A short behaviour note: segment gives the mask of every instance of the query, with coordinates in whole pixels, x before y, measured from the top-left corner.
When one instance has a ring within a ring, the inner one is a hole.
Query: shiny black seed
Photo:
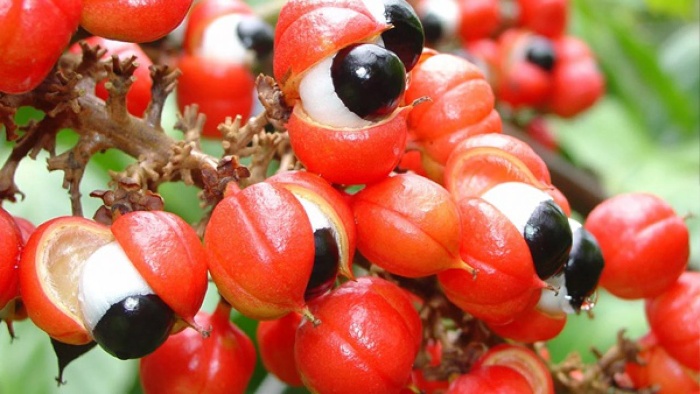
[[[567,217],[558,205],[550,200],[541,203],[536,207],[525,226],[523,235],[531,253],[537,275],[544,280],[561,271],[567,260],[572,243],[572,234]]]
[[[172,309],[162,301],[160,297],[153,294],[129,296],[111,306],[97,324],[92,333],[96,342],[109,353],[120,359],[132,359],[144,356],[152,352],[160,346],[167,338],[175,321],[175,315]]]
[[[597,241],[593,235],[582,227],[574,231],[572,245],[568,260],[564,267],[565,281],[568,295],[571,297],[570,302],[571,306],[578,312],[586,298],[591,295],[597,286],[601,274],[604,266],[604,260],[599,246]]]
[[[418,61],[424,45],[424,34],[423,27],[420,20],[412,7],[404,0],[384,0],[385,10],[385,19],[394,27],[386,31],[381,34],[385,48],[397,54],[405,66],[406,71],[410,71]]]
[[[263,58],[272,53],[274,37],[274,32],[271,26],[264,21],[257,17],[247,16],[241,20],[237,27],[237,32],[238,36],[245,48],[253,50],[256,52],[258,58]]]
[[[405,69],[399,58],[392,52],[379,46],[371,44],[356,44],[345,48],[338,52],[334,58],[331,68],[331,76],[336,93],[348,109],[360,117],[369,120],[373,120],[393,112],[398,106],[405,89],[406,78]]]
[[[533,36],[528,45],[526,53],[526,60],[536,65],[546,71],[550,71],[553,69],[556,59],[554,47],[551,41],[545,37],[537,36]]]
[[[425,39],[426,43],[435,44],[443,38],[443,26],[442,22],[440,18],[434,14],[429,12],[424,15],[421,19],[421,23],[423,27],[424,31]]]
[[[305,299],[309,300],[324,293],[331,288],[335,280],[338,270],[340,256],[339,255],[339,249],[335,238],[332,232],[329,228],[320,228],[314,231],[315,254],[313,267],[311,276],[306,288],[305,295]]]

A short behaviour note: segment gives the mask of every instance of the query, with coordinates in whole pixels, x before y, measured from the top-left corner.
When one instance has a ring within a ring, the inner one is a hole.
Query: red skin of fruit
[[[283,187],[264,182],[248,186],[239,192],[225,197],[215,208],[206,229],[204,241],[209,258],[209,269],[213,279],[223,297],[244,315],[259,320],[270,320],[278,318],[292,311],[301,311],[305,304],[304,293],[312,271],[315,249],[311,223],[301,204],[292,193]]]
[[[515,109],[526,107],[538,107],[545,104],[550,97],[552,89],[552,74],[527,61],[525,51],[529,42],[534,36],[533,32],[512,28],[502,33],[499,37],[498,43],[500,51],[497,67],[494,77],[494,89],[497,99],[507,103]]]
[[[422,335],[420,318],[406,292],[392,283],[376,277],[363,277],[355,281],[348,281],[333,291],[310,302],[309,306],[314,317],[321,321],[317,326],[307,319],[303,320],[296,334],[295,357],[303,382],[314,393],[357,393],[378,394],[399,393],[409,382],[413,363],[419,349]]]
[[[531,343],[553,339],[564,329],[567,319],[567,314],[551,315],[542,311],[535,305],[522,312],[512,321],[504,325],[496,325],[488,324],[489,329],[498,335],[518,342],[527,343]]]
[[[559,150],[559,147],[557,137],[552,130],[543,116],[537,116],[528,123],[525,128],[526,133],[541,145],[550,150],[555,152]]]
[[[83,9],[80,18],[80,25],[94,35],[114,40],[139,43],[153,41],[163,37],[176,28],[183,20],[192,4],[192,0],[143,0],[139,1],[125,0],[83,0]]]
[[[267,178],[265,182],[281,185],[296,194],[302,195],[319,203],[319,206],[332,222],[336,217],[339,222],[334,224],[340,233],[340,253],[339,272],[347,278],[354,279],[354,275],[352,271],[352,266],[357,240],[357,234],[355,222],[348,197],[336,189],[329,183],[318,175],[305,171],[286,171]]]
[[[82,5],[81,0],[16,0],[4,2],[0,10],[0,54],[0,92],[11,94],[24,93],[36,87],[47,76],[69,42],[71,37],[78,27]]]
[[[111,231],[129,259],[155,293],[172,309],[178,317],[192,326],[196,326],[194,317],[201,307],[208,285],[206,252],[199,238],[193,228],[177,215],[163,211],[134,211],[121,216],[111,225]]]
[[[261,321],[258,325],[256,333],[257,341],[261,359],[265,369],[290,386],[297,387],[303,386],[294,358],[294,348],[296,332],[303,318],[299,313],[292,312],[277,320]]]
[[[500,5],[498,0],[458,0],[460,11],[459,35],[463,41],[470,41],[487,37],[496,31],[501,22],[501,14]]]
[[[333,128],[316,122],[305,113],[301,105],[296,104],[287,125],[291,145],[296,155],[309,171],[320,175],[331,183],[352,185],[377,182],[386,177],[398,164],[406,146],[407,133],[406,118],[413,107],[409,106],[398,108],[385,119],[368,127],[358,128]]]
[[[359,191],[352,200],[352,209],[357,225],[358,240],[357,245],[359,250],[368,260],[391,273],[407,277],[422,277],[432,275],[449,268],[469,269],[459,257],[459,246],[462,236],[458,208],[448,192],[443,187],[428,179],[415,174],[406,173],[388,177]]]
[[[500,365],[491,365],[472,370],[470,373],[462,375],[453,381],[451,383],[445,394],[464,394],[479,393],[502,394],[520,394],[533,393],[529,383],[521,373],[509,367]]]
[[[551,182],[550,174],[545,162],[531,147],[521,140],[505,134],[483,134],[470,137],[464,140],[457,145],[450,156],[445,167],[445,186],[457,201],[468,196],[479,196],[497,184],[514,181],[526,183],[545,190],[550,188]]]
[[[122,61],[136,55],[137,66],[133,74],[136,79],[129,89],[126,97],[127,109],[130,114],[139,117],[143,116],[146,109],[151,99],[151,92],[152,82],[149,67],[153,64],[150,59],[138,44],[126,42],[110,40],[97,36],[93,36],[83,40],[92,47],[97,45],[108,51],[102,59],[109,59],[113,55],[117,55]],[[108,92],[105,86],[106,80],[102,80],[96,86],[94,95],[106,101],[108,97]],[[68,49],[73,53],[83,53],[80,45],[76,43]]]
[[[203,134],[208,137],[221,138],[221,134],[218,130],[219,124],[225,121],[226,117],[233,117],[240,115],[243,120],[247,120],[251,113],[253,106],[253,94],[255,86],[255,78],[247,65],[231,63],[206,58],[196,55],[184,55],[179,59],[178,66],[182,73],[178,80],[177,93],[177,103],[180,111],[184,111],[186,105],[199,104],[199,111],[207,116]]]
[[[639,299],[657,296],[673,285],[686,268],[689,256],[689,232],[683,218],[677,215],[671,206],[660,197],[646,193],[625,193],[606,199],[592,210],[583,225],[598,241],[606,264],[600,278],[600,285],[618,297],[625,299]]]
[[[83,323],[68,316],[65,311],[55,304],[44,291],[37,270],[37,262],[45,252],[44,247],[46,240],[67,232],[77,232],[81,240],[81,245],[91,250],[73,250],[72,254],[83,253],[89,253],[95,248],[113,241],[113,237],[108,228],[91,220],[80,217],[57,217],[39,225],[29,238],[21,256],[20,265],[20,293],[30,319],[40,328],[46,332],[53,338],[67,344],[79,345],[89,343],[92,339]]]
[[[536,304],[541,290],[546,284],[536,276],[531,255],[524,238],[510,221],[492,205],[479,198],[467,197],[458,202],[463,236],[460,246],[460,254],[464,262],[478,271],[475,276],[464,270],[446,270],[438,273],[438,280],[447,298],[458,307],[491,324],[507,324],[528,307]]]
[[[696,371],[700,371],[700,318],[700,273],[687,271],[679,277],[678,281],[661,294],[645,300],[645,309],[648,322],[660,345],[665,349],[668,354],[685,366]]]
[[[417,150],[409,150],[403,154],[399,163],[398,168],[403,171],[411,171],[421,176],[428,177],[428,174],[423,166],[421,156],[421,152]]]
[[[411,376],[412,378],[412,383],[424,394],[444,394],[449,386],[449,382],[446,380],[427,380],[424,376],[422,370],[418,369],[414,369]],[[414,394],[416,392],[406,387],[400,394]]]
[[[484,119],[475,124],[431,140],[420,141],[420,145],[424,150],[425,154],[443,169],[455,147],[464,140],[472,136],[483,134],[500,134],[502,131],[502,121],[498,112],[494,108]]]
[[[172,335],[154,352],[140,359],[140,377],[143,390],[146,394],[171,393],[177,394],[194,393],[208,393],[213,394],[222,393],[244,393],[253,374],[256,358],[255,348],[250,338],[233,323],[229,319],[231,307],[222,301],[217,307],[214,313],[199,312],[196,317],[205,327],[211,327],[210,337],[205,338],[194,329],[187,329],[177,334]]]
[[[641,350],[638,354],[639,359],[643,364],[628,362],[625,366],[625,371],[632,381],[635,388],[647,388],[654,386],[659,388],[658,394],[689,394],[693,393],[697,394],[700,390],[700,383],[693,377],[693,373],[686,369],[666,352],[663,347],[659,345],[656,338],[653,333],[649,333],[638,340],[637,344],[640,346]]]
[[[535,32],[541,35],[551,38],[556,38],[565,33],[567,27],[569,7],[568,0],[517,0],[518,10],[519,10],[517,24],[518,26]]]
[[[415,138],[419,140],[427,140],[434,139],[446,134],[454,132],[477,123],[490,114],[494,105],[494,97],[490,86],[479,68],[465,59],[454,55],[444,53],[421,56],[420,61],[412,71],[410,81],[405,97],[406,102],[412,102],[423,97],[427,97],[431,100],[415,106],[408,119],[409,126]]]
[[[201,44],[204,32],[206,28],[212,21],[221,16],[229,14],[253,14],[253,10],[247,3],[237,0],[203,0],[195,3],[190,10],[185,28],[184,35],[183,47],[186,53],[190,55],[195,54],[197,49]]]
[[[15,219],[6,211],[0,207],[0,310],[2,310],[8,302],[19,295],[19,261],[23,243],[22,233]]]
[[[285,3],[280,11],[275,30],[273,62],[273,74],[283,91],[288,104],[292,105],[298,97],[298,84],[303,73],[318,62],[335,53],[340,49],[354,43],[368,41],[390,27],[384,20],[379,21],[366,9],[363,2],[350,0],[320,0],[316,1],[292,0]]]
[[[441,164],[445,164],[452,149],[458,142],[472,135],[484,133],[501,133],[501,117],[494,109],[495,100],[492,89],[479,68],[465,59],[451,54],[439,54],[426,50],[417,66],[412,70],[410,81],[405,97],[407,103],[425,97],[430,99],[415,106],[408,118],[409,133],[426,148],[426,152]]]
[[[498,365],[510,367],[523,375],[530,385],[532,392],[543,394],[554,394],[554,384],[552,376],[547,365],[542,358],[533,351],[524,346],[504,343],[492,347],[478,359],[473,368],[481,368],[492,365]]]
[[[580,39],[570,36],[564,36],[554,42],[557,60],[552,72],[552,91],[546,109],[562,117],[573,117],[591,107],[604,94],[605,88],[604,78],[598,66],[596,58],[586,43]]]

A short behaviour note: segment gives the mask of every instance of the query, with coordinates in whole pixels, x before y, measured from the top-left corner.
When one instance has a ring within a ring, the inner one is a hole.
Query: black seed
[[[59,375],[55,378],[59,385],[64,384],[63,375],[66,367],[73,361],[89,351],[96,346],[97,343],[93,341],[83,345],[74,345],[61,342],[53,338],[50,339],[55,354],[58,361]]]
[[[424,45],[424,34],[423,27],[420,20],[412,7],[405,0],[384,0],[385,10],[385,17],[389,23],[394,27],[382,33],[385,48],[397,54],[405,66],[406,71],[410,71],[418,61]]]
[[[324,293],[331,288],[335,280],[338,271],[339,259],[339,248],[331,230],[328,228],[320,228],[314,231],[315,254],[313,267],[311,276],[306,288],[305,295],[305,299],[309,300]]]
[[[259,58],[263,58],[272,53],[274,37],[274,32],[271,26],[264,21],[257,17],[251,16],[245,16],[240,22],[237,27],[237,33],[239,38],[245,47],[248,49],[254,50]]]
[[[530,250],[537,274],[540,278],[544,280],[561,271],[567,259],[572,243],[572,234],[567,217],[558,205],[550,200],[541,203],[536,207],[524,228],[524,238]]]
[[[154,294],[130,296],[111,306],[97,324],[92,334],[96,342],[109,353],[121,360],[139,358],[152,352],[160,346],[167,338],[175,321],[175,316],[173,310]]]
[[[586,298],[592,294],[596,287],[604,266],[603,256],[597,241],[593,235],[582,227],[574,231],[571,251],[567,262],[564,267],[565,281],[568,295],[571,297],[570,303],[575,310],[579,311]]]
[[[421,23],[423,27],[424,31],[425,39],[426,43],[430,44],[434,44],[440,41],[443,37],[443,25],[441,19],[433,13],[428,12],[421,19]]]
[[[392,52],[379,46],[371,44],[356,44],[345,48],[338,52],[334,58],[331,68],[331,75],[336,93],[348,109],[362,118],[369,120],[377,119],[394,111],[398,105],[405,89],[406,78],[405,69],[399,58]]]
[[[539,36],[533,36],[528,45],[526,53],[526,58],[529,62],[534,64],[546,71],[550,71],[553,69],[556,59],[554,47],[549,39]]]

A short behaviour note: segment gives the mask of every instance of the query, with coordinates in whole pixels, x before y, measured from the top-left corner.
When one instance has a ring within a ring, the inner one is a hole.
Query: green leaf
[[[593,2],[578,1],[573,3],[576,9],[574,34],[584,39],[592,48],[606,77],[607,89],[609,94],[619,97],[639,121],[648,126],[644,129],[654,136],[663,136],[670,139],[677,135],[689,136],[697,132],[697,107],[693,107],[693,100],[680,87],[675,78],[661,67],[654,40],[660,34],[648,24],[643,23],[645,15],[610,1]]]
[[[690,19],[694,15],[692,11],[697,11],[697,2],[694,0],[644,0],[651,11],[659,14],[663,14],[680,18],[686,18]]]

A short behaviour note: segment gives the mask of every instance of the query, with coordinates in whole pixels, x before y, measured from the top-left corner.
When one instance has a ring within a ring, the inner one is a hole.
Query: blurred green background
[[[691,230],[691,268],[700,270],[700,93],[700,18],[698,0],[600,0],[596,1],[572,0],[570,33],[587,41],[597,55],[607,82],[607,94],[594,108],[572,120],[551,118],[562,147],[575,165],[596,174],[609,194],[636,191],[652,192],[664,198],[682,215],[689,215],[687,222]],[[64,377],[68,384],[60,388],[56,387],[57,364],[47,336],[25,321],[14,324],[18,339],[11,343],[8,333],[0,327],[0,394],[39,393],[96,393],[107,394],[140,393],[136,361],[123,362],[113,358],[97,348],[70,365]],[[624,327],[633,339],[648,331],[641,302],[622,301],[602,291],[592,319],[584,315],[570,317],[564,332],[548,344],[553,358],[557,362],[572,352],[579,352],[587,362],[593,359],[589,348],[607,349],[615,340],[616,331]],[[22,161],[16,180],[26,199],[15,204],[5,203],[4,208],[37,224],[56,216],[71,214],[67,191],[61,188],[63,174],[46,172],[46,155],[42,154],[35,160]],[[85,213],[90,214],[99,206],[99,200],[86,197],[92,190],[107,189],[107,170],[120,170],[131,160],[119,152],[109,151],[95,158],[89,165],[81,188]],[[194,223],[201,215],[196,190],[178,183],[161,187],[167,208]],[[249,392],[270,394],[285,392],[285,388],[273,379],[265,376],[259,364]],[[60,133],[58,153],[68,148],[78,139],[71,131]],[[233,319],[253,337],[256,323],[240,316]],[[164,127],[172,127],[175,120],[174,101],[170,98]],[[210,289],[204,308],[211,312],[216,302],[216,292]],[[0,144],[0,160],[5,161],[10,148],[9,143]],[[204,147],[214,155],[221,151],[216,143],[207,143]],[[22,115],[31,116],[31,110]]]

